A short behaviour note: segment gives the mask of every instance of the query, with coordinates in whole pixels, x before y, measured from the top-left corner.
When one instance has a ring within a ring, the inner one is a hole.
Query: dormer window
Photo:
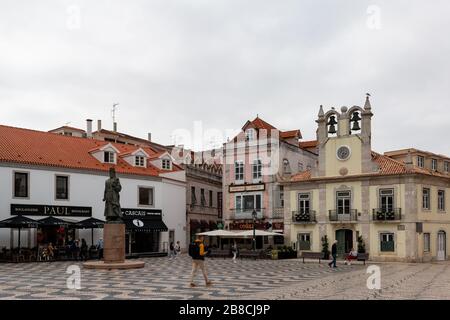
[[[135,166],[140,167],[145,167],[145,157],[143,156],[135,156]]]
[[[432,169],[433,171],[437,171],[437,167],[438,163],[437,159],[432,159]]]
[[[105,151],[104,154],[104,162],[107,163],[115,163],[115,153],[110,151]]]
[[[170,170],[171,168],[171,161],[168,159],[162,159],[162,169],[166,170]]]
[[[423,168],[424,168],[424,157],[422,156],[418,156],[417,159],[418,167]]]
[[[251,128],[252,129],[247,129],[245,133],[246,139],[246,141],[250,141],[254,140],[255,132],[255,130]]]

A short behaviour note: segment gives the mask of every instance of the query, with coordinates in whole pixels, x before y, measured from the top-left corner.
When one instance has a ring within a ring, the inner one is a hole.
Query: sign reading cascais
[[[128,208],[122,208],[122,214],[124,219],[135,219],[137,218],[149,220],[162,220],[162,210],[160,209],[144,209],[136,208],[132,209]]]
[[[47,205],[40,205],[18,204],[11,204],[11,215],[17,215],[40,216],[61,216],[84,217],[92,217],[92,207],[65,206]]]
[[[265,184],[248,184],[244,185],[230,185],[229,188],[229,192],[231,193],[240,192],[259,191],[264,191],[265,189]]]

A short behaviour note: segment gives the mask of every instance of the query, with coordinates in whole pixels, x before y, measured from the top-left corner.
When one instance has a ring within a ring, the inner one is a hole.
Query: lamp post
[[[257,211],[254,209],[252,213],[253,221],[253,251],[256,251],[256,231],[255,226],[256,228],[256,223]]]

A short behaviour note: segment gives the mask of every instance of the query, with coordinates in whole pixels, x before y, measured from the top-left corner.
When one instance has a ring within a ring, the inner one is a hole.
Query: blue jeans
[[[330,266],[336,267],[336,260],[337,256],[338,255],[334,254],[332,256],[333,259],[332,262],[329,263],[329,267]]]

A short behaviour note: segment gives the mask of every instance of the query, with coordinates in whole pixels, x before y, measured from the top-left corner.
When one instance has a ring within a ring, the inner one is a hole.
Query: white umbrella
[[[197,235],[202,236],[214,236],[225,237],[230,236],[232,237],[237,235],[237,233],[226,230],[214,230],[212,231],[205,232],[199,233],[197,233]]]
[[[255,236],[285,236],[281,233],[278,233],[265,231],[261,230],[255,230]],[[247,231],[243,231],[237,232],[235,233],[237,237],[253,237],[253,230],[245,230]]]

